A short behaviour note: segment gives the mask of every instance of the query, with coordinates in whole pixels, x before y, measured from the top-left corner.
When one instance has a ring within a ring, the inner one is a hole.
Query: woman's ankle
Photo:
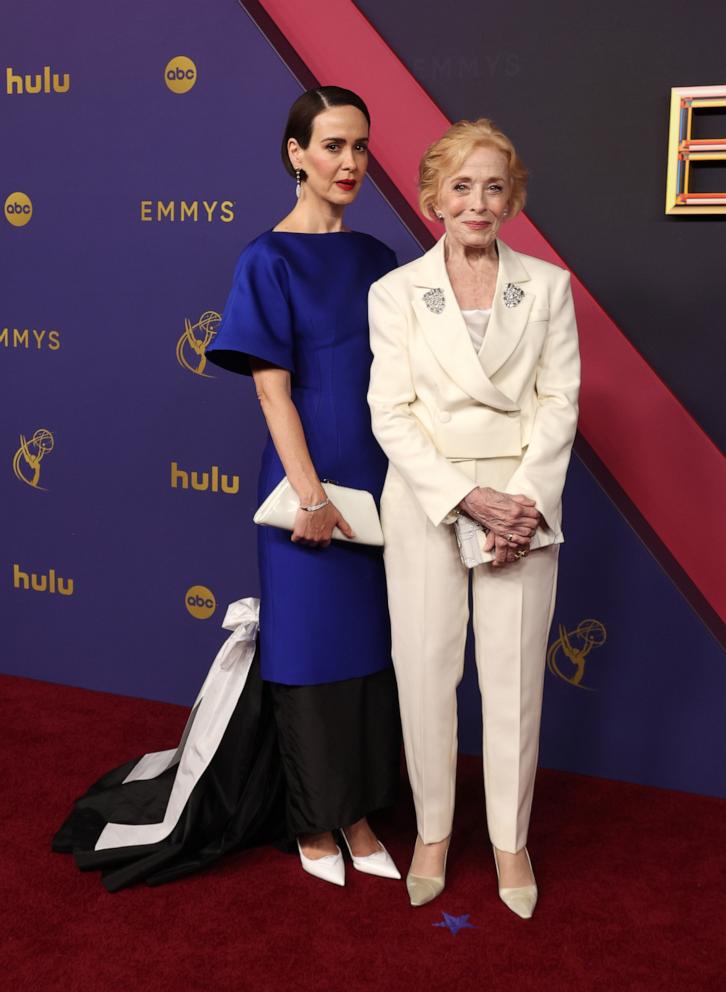
[[[450,840],[450,836],[436,842],[424,843],[419,835],[417,835],[411,867],[411,873],[423,877],[439,877],[443,875],[445,862]]]
[[[379,850],[380,846],[377,837],[365,817],[344,828],[344,833],[353,855],[360,857],[365,857]]]
[[[312,858],[318,858],[337,853],[337,847],[332,833],[328,831],[312,834],[299,835],[298,839],[300,846],[307,857]]]

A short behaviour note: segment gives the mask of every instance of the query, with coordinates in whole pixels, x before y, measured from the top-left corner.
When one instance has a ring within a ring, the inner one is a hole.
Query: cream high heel
[[[428,903],[440,895],[445,886],[446,863],[448,854],[449,844],[448,843],[444,856],[443,875],[430,877],[414,875],[409,871],[406,880],[407,889],[412,906],[420,906]],[[417,834],[416,845],[418,845],[420,839]]]
[[[537,883],[519,887],[498,887],[498,893],[500,898],[510,910],[523,919],[528,919],[532,917],[538,896]],[[496,848],[492,845],[493,852],[498,882],[499,880],[499,870],[497,861]],[[526,846],[525,851],[531,874],[534,879],[531,862]]]

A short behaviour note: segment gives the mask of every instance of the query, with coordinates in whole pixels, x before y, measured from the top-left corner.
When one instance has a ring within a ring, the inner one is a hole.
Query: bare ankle
[[[344,834],[352,854],[358,857],[365,857],[376,852],[380,849],[379,841],[370,826],[366,818],[362,818],[354,823],[344,828]]]
[[[411,873],[423,877],[439,877],[444,874],[446,858],[450,840],[450,836],[436,842],[424,843],[419,835],[417,835],[411,869]]]
[[[371,830],[366,818],[362,818],[357,821],[344,827],[345,832],[347,837],[350,839],[360,833]]]
[[[314,859],[337,853],[337,846],[331,832],[321,832],[321,833],[301,835],[298,838],[301,847],[306,856]]]

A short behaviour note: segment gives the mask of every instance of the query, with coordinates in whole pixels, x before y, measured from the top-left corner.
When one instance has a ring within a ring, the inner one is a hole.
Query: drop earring
[[[301,169],[295,169],[296,182],[295,193],[297,199],[299,199],[301,194]]]

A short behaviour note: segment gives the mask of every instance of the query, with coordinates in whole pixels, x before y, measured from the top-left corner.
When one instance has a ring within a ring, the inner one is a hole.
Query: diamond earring
[[[295,195],[299,200],[301,193],[301,169],[295,169],[296,182]]]

